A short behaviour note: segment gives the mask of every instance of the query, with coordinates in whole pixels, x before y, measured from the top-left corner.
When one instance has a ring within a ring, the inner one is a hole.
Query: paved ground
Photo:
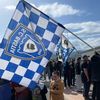
[[[73,89],[64,89],[64,100],[84,100],[82,94],[83,93],[79,93],[74,90],[76,89],[71,88]],[[47,95],[48,99],[49,100],[49,91]]]
[[[70,89],[66,88],[68,89],[64,89],[64,100],[84,100],[83,96],[82,95],[82,91],[81,93],[74,91],[76,90],[75,87],[73,87]],[[47,87],[49,87],[49,81],[44,82],[46,83]],[[46,100],[49,100],[49,93],[48,91],[47,97],[48,99]]]
[[[73,89],[66,89],[65,88],[64,93],[65,100],[84,100],[82,94],[83,93],[79,93],[77,92]]]

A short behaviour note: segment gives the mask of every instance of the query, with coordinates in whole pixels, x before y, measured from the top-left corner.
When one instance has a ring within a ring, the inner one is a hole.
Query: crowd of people
[[[63,62],[59,60],[50,60],[47,65],[44,73],[44,77],[45,79],[47,78],[46,76],[47,74],[50,84],[48,88],[47,90],[47,86],[43,83],[39,82],[38,85],[38,87],[33,90],[31,90],[27,88],[11,82],[4,80],[1,79],[0,82],[0,100],[47,100],[46,94],[48,93],[48,89],[49,89],[50,93],[50,99],[48,100],[64,100],[64,94],[63,96],[64,89],[70,89],[75,86],[76,92],[82,92],[83,94],[84,100],[96,100],[100,100],[100,54],[99,54],[96,52],[91,58],[91,59],[86,55],[82,56],[84,57],[79,57],[76,59],[72,59],[65,62]],[[92,86],[92,92],[91,99],[89,93],[91,84]]]
[[[46,71],[48,75],[48,78],[51,79],[52,75],[53,72],[58,71],[60,73],[59,76],[61,78],[64,80],[64,87],[67,89],[73,87],[71,86],[76,86],[76,91],[79,92],[83,92],[83,94],[84,100],[96,100],[100,100],[100,53],[99,55],[96,51],[95,54],[89,59],[90,58],[86,55],[85,55],[82,57],[78,57],[77,60],[73,59],[68,61],[65,62],[67,63],[60,62],[62,61],[55,60],[49,61],[49,63],[47,65],[47,71]],[[92,94],[91,99],[90,99],[89,90],[90,92],[90,88],[91,84],[93,86],[92,90]]]

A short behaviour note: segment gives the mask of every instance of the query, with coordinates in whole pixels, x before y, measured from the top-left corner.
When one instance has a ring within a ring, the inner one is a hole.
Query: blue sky
[[[91,45],[91,46],[95,47],[100,46],[100,15],[99,11],[100,7],[100,0],[25,0],[27,1],[38,8],[39,9],[47,14],[62,24],[67,28],[83,39],[85,41]],[[0,37],[1,35],[0,39],[2,38],[4,34],[8,24],[12,16],[16,5],[17,5],[18,1],[19,0],[3,0],[1,4],[0,2]],[[73,44],[77,49],[84,49],[88,48],[88,47],[72,35],[70,33],[66,32],[66,36]]]

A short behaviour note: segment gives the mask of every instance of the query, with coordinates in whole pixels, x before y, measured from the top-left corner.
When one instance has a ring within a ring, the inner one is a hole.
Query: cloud
[[[48,14],[54,17],[59,17],[67,15],[75,15],[79,13],[80,11],[76,9],[75,10],[72,6],[63,4],[59,4],[56,2],[52,4],[42,5],[41,5],[38,7],[39,9],[47,14]]]
[[[76,15],[80,13],[80,10],[76,9],[75,10],[72,6],[63,4],[59,4],[56,2],[52,4],[49,4],[37,6],[38,9],[47,14],[53,17],[59,17],[69,15]],[[13,5],[9,5],[5,7],[7,10],[14,10],[15,8],[15,6]],[[36,7],[35,5],[31,3],[31,5],[35,6]]]
[[[94,47],[99,46],[100,46],[100,37],[95,38],[97,39],[92,38],[88,38],[87,40],[87,44],[88,43]]]
[[[75,23],[70,23],[65,25],[66,28],[72,31],[74,32],[72,33],[74,33],[82,39],[93,47],[95,47],[100,46],[100,21],[92,22],[94,21],[89,21],[89,22]],[[87,49],[86,44],[83,43],[74,36],[73,35],[68,33],[70,35],[66,35],[67,39],[69,36],[70,41],[77,47],[75,48],[81,47],[83,50],[83,48],[86,49],[86,47]]]
[[[72,30],[76,30],[76,32],[74,33],[79,34],[89,34],[96,33],[100,33],[100,21],[95,22],[91,21],[88,22],[76,23],[74,23],[66,24],[65,27]]]
[[[11,10],[11,11],[15,9],[17,7],[13,5],[10,5],[5,7],[7,10]]]
[[[17,0],[3,0],[2,2],[1,0],[0,7],[1,12],[3,10],[4,12],[5,9],[9,11],[10,10],[14,10],[16,5],[19,1]]]

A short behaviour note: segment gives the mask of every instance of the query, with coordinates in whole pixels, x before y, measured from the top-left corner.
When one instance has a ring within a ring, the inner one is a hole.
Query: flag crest
[[[7,44],[5,51],[5,53],[11,56],[18,57],[16,58],[27,60],[31,60],[40,58],[44,56],[45,56],[46,52],[45,53],[45,48],[43,44],[36,35],[37,34],[35,34],[31,31],[22,25],[19,25],[17,29],[15,29],[15,30],[11,36],[10,37]]]

